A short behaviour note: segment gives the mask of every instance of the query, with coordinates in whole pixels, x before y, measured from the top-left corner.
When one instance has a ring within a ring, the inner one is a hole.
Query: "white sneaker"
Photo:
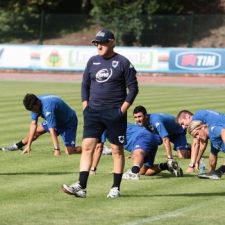
[[[102,153],[102,155],[112,155],[112,149],[107,147],[108,146],[104,146]]]
[[[129,180],[139,180],[140,179],[140,175],[135,173],[132,173],[131,170],[128,170],[127,172],[123,174],[122,179]]]
[[[79,183],[80,182],[77,182],[69,186],[65,184],[62,185],[62,190],[67,194],[74,195],[77,196],[75,197],[86,198],[86,189],[82,189]]]
[[[119,187],[113,187],[112,189],[111,187],[109,194],[108,193],[107,198],[116,198],[120,197],[120,192],[118,188]]]
[[[177,177],[181,177],[183,176],[183,172],[182,168],[180,168],[177,162],[173,159],[167,161],[168,169],[170,173]]]
[[[12,145],[4,147],[1,148],[2,151],[12,151],[19,150],[18,146],[15,144]]]

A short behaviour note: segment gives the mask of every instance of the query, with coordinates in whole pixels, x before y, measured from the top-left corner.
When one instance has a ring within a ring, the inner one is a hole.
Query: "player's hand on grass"
[[[61,155],[61,151],[59,150],[55,150],[55,148],[53,152],[54,156],[60,156]]]
[[[194,173],[195,172],[195,168],[188,167],[186,170],[187,173]]]
[[[22,152],[21,154],[30,154],[31,148],[28,146],[26,146]]]

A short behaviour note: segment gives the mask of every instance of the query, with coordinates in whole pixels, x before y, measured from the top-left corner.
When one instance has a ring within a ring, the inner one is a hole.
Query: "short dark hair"
[[[133,111],[133,115],[134,114],[141,112],[144,114],[142,115],[147,115],[147,111],[145,107],[140,105],[138,106],[136,106]]]
[[[34,106],[35,105],[36,105],[39,100],[37,96],[33,94],[28,93],[24,96],[23,103],[24,105],[27,110],[32,111],[32,110]]]
[[[186,114],[190,115],[191,116],[194,114],[190,111],[185,109],[186,110],[183,110],[179,111],[176,117],[176,121],[178,121],[178,119]]]

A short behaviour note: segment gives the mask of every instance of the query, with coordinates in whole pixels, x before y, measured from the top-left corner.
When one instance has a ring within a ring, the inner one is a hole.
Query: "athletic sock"
[[[17,148],[20,149],[24,146],[26,145],[21,141],[20,141],[17,143],[15,144],[19,147]]]
[[[131,168],[131,172],[136,174],[140,172],[140,166],[136,165]]]
[[[159,169],[162,170],[168,170],[168,166],[167,163],[160,163],[158,166]]]
[[[221,174],[225,173],[225,165],[220,166],[217,170],[214,171],[217,173],[223,175]]]
[[[119,173],[113,173],[113,182],[112,189],[114,187],[118,187],[119,191],[120,190],[120,186],[122,178],[122,173],[117,174]]]
[[[85,189],[87,185],[88,175],[89,177],[89,171],[81,171],[79,176],[79,180],[80,186],[83,188],[81,189]]]

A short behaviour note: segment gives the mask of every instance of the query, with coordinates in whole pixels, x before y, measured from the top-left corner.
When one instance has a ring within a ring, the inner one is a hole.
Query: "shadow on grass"
[[[196,193],[177,193],[173,194],[175,193],[167,194],[146,194],[140,195],[142,194],[138,195],[122,195],[122,197],[210,197],[223,196],[223,197],[225,196],[225,192],[218,192],[210,193],[206,193],[198,192],[200,193],[194,192]]]
[[[8,173],[0,173],[0,177],[2,175],[8,175],[6,176],[11,175],[58,175],[71,174],[75,174],[79,172],[10,172]]]

